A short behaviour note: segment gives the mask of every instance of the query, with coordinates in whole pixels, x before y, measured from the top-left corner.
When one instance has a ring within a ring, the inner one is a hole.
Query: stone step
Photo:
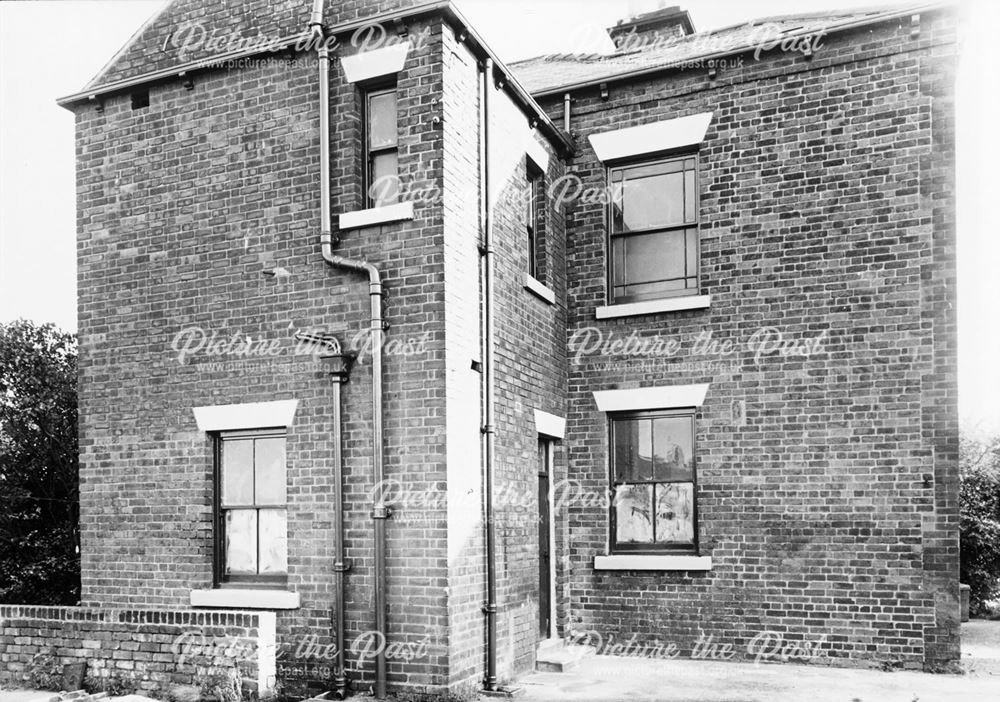
[[[593,647],[580,645],[562,645],[540,648],[536,658],[536,670],[543,672],[565,672],[573,669],[578,666],[580,662],[595,655],[596,651]]]

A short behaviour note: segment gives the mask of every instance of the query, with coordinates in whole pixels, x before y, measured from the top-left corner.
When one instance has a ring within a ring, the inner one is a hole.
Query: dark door
[[[549,447],[547,441],[539,441],[538,450],[538,503],[539,507],[538,530],[539,574],[539,633],[541,638],[550,638],[550,614],[551,608],[550,591],[551,587],[550,560],[550,522],[549,499],[550,474],[549,457]]]

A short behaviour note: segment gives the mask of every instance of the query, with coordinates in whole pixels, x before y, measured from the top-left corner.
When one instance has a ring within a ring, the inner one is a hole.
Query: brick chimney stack
[[[662,7],[661,1],[661,8],[621,20],[614,26],[607,30],[617,49],[621,51],[646,47],[660,43],[666,43],[691,34],[695,31],[688,12],[678,6]]]

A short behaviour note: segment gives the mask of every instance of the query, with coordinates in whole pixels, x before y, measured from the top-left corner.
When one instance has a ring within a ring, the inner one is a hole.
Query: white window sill
[[[618,554],[610,555],[594,556],[594,570],[635,571],[708,571],[712,569],[711,556],[675,555],[632,555]]]
[[[354,229],[405,220],[412,220],[414,216],[413,202],[404,202],[396,204],[339,214],[339,230]]]
[[[214,589],[192,590],[190,594],[190,606],[197,607],[282,610],[297,609],[301,606],[299,593],[285,590],[234,588],[218,588]]]
[[[524,287],[542,300],[550,305],[555,305],[555,292],[529,274],[525,272]]]
[[[596,319],[609,319],[648,314],[710,308],[711,295],[699,295],[663,299],[598,307],[595,313]]]

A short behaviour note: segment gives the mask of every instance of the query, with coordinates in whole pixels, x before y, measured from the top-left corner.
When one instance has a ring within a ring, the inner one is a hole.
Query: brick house
[[[957,429],[953,76],[956,48],[954,16],[940,5],[781,17],[700,34],[677,7],[625,20],[609,30],[617,49],[609,55],[552,55],[505,66],[452,4],[378,0],[239,2],[176,0],[144,26],[85,89],[60,101],[76,115],[77,153],[83,603],[73,610],[3,607],[4,637],[30,627],[65,660],[87,658],[95,675],[136,674],[150,691],[197,677],[228,656],[178,662],[176,638],[193,627],[213,641],[244,639],[255,653],[238,661],[262,693],[332,687],[456,691],[506,684],[569,641],[612,653],[731,644],[736,659],[782,650],[792,661],[945,670],[958,659]],[[16,673],[45,642],[31,640],[3,652],[4,670]]]

